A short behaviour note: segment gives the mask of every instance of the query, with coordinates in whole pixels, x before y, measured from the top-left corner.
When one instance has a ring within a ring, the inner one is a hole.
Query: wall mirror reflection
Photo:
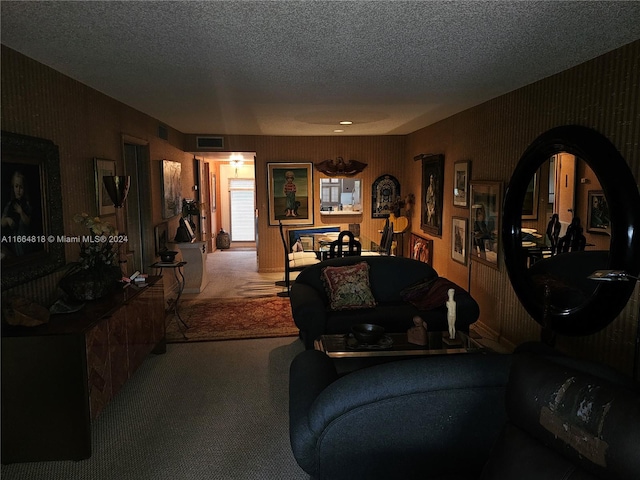
[[[513,172],[505,197],[502,230],[505,263],[514,291],[529,314],[548,331],[563,335],[577,336],[595,333],[613,321],[626,305],[635,287],[634,282],[594,282],[588,277],[596,270],[622,270],[635,277],[640,269],[640,238],[638,234],[640,197],[634,177],[625,160],[610,141],[597,131],[577,125],[556,127],[540,135],[525,151]],[[538,219],[526,218],[522,207],[527,207],[527,193],[535,175],[538,179]],[[607,205],[616,205],[612,210]]]
[[[361,180],[352,178],[320,178],[320,209],[322,214],[357,213],[361,213],[362,209],[361,192]]]
[[[610,230],[608,207],[600,182],[590,166],[582,159],[570,153],[563,151],[549,157],[532,177],[526,192],[522,212],[522,246],[529,251],[528,266],[541,259],[564,251],[583,250],[609,250]],[[566,238],[569,231],[573,238]]]

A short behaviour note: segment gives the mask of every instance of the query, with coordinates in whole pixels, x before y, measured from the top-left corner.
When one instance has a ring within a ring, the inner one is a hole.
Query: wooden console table
[[[111,295],[97,301],[87,302],[78,313],[51,315],[49,323],[35,327],[16,327],[3,325],[2,338],[2,463],[60,460],[80,460],[91,456],[91,420],[95,419],[141,364],[150,352],[161,353],[166,352],[164,316],[164,293],[161,276],[148,277],[147,287],[120,288]]]

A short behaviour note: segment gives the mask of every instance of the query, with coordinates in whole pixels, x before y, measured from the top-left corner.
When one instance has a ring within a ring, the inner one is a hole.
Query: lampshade
[[[122,207],[127,197],[130,185],[130,176],[103,176],[103,183],[115,207]]]

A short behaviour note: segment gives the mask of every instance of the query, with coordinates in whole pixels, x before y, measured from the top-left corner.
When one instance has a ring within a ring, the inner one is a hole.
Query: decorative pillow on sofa
[[[429,310],[441,307],[445,305],[448,299],[448,290],[452,288],[458,293],[467,293],[463,288],[443,277],[436,277],[422,280],[402,290],[400,294],[402,299],[410,303],[421,310]]]
[[[322,269],[321,276],[330,300],[330,308],[333,310],[340,310],[366,308],[370,308],[375,306],[376,302],[371,291],[369,277],[369,266],[367,262],[362,262],[352,265],[337,267],[329,266]]]
[[[313,252],[294,252],[288,254],[289,266],[291,268],[301,267],[303,266],[312,265],[320,262],[315,253]]]

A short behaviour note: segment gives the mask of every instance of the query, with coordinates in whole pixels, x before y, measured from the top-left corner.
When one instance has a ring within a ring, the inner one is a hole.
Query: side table
[[[173,306],[174,317],[176,318],[177,325],[183,337],[186,339],[185,330],[189,328],[189,326],[181,317],[179,311],[179,301],[183,292],[186,283],[182,267],[188,263],[184,261],[177,262],[156,262],[149,267],[156,269],[156,274],[161,276],[164,269],[172,269],[176,280],[178,283],[179,287],[177,296]],[[184,326],[184,329],[181,328],[180,323]]]

